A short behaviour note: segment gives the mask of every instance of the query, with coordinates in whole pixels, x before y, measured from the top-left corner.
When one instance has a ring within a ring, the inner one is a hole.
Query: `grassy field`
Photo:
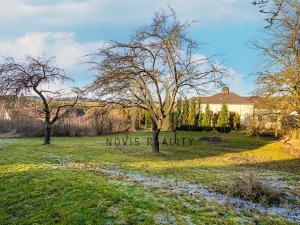
[[[125,177],[106,174],[100,171],[105,169],[113,171],[121,170],[125,173],[132,173],[149,178],[168,179],[202,186],[212,192],[220,193],[225,196],[230,196],[230,188],[237,178],[253,174],[261,180],[290,194],[294,204],[299,204],[298,200],[300,196],[300,161],[282,149],[280,143],[269,139],[263,138],[246,137],[239,133],[224,134],[191,132],[179,132],[178,137],[185,138],[185,145],[180,141],[178,146],[170,146],[169,140],[171,133],[162,133],[160,138],[165,138],[168,143],[161,146],[161,154],[155,156],[151,152],[151,146],[147,145],[147,139],[152,134],[145,132],[98,137],[53,138],[51,146],[42,146],[42,138],[0,140],[0,224],[138,224],[292,224],[296,223],[279,216],[259,213],[255,211],[235,210],[228,204],[219,204],[213,201],[208,201],[204,198],[183,193],[170,192],[167,187],[156,186],[151,187],[129,179]],[[198,140],[203,136],[219,136],[223,138],[223,142],[215,143]],[[116,146],[113,142],[124,141],[127,136],[127,145]],[[106,146],[110,139],[113,146]],[[188,142],[192,139],[192,145]]]

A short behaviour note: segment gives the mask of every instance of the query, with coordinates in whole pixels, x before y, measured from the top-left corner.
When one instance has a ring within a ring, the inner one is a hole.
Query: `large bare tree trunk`
[[[160,130],[155,122],[152,119],[152,125],[153,123],[152,130],[152,152],[156,154],[159,153],[159,136]]]
[[[51,125],[49,121],[47,121],[45,122],[44,133],[44,145],[49,145],[50,143],[51,129]]]
[[[44,145],[49,145],[50,143],[51,129],[50,112],[48,106],[48,104],[45,104],[44,107],[45,116],[44,133]]]

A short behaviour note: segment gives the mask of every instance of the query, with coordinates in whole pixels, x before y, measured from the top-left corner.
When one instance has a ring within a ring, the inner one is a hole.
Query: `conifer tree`
[[[233,128],[235,129],[239,129],[240,128],[241,118],[239,114],[237,113],[235,113],[233,120]]]
[[[202,119],[202,126],[207,127],[211,126],[211,118],[212,120],[211,116],[211,113],[209,104],[207,104],[205,110],[205,112]]]
[[[177,102],[176,107],[178,115],[178,127],[181,127],[182,125],[182,119],[183,121],[182,113],[183,109],[182,111],[183,103],[181,97],[180,97]]]
[[[189,112],[188,123],[190,126],[194,126],[195,124],[196,108],[196,102],[195,100],[191,100],[189,106]]]
[[[185,99],[183,103],[182,112],[182,125],[184,126],[188,125],[189,108],[189,103],[186,97],[185,98]]]
[[[197,114],[202,112],[201,101],[199,96],[197,103],[197,109],[196,110]]]
[[[197,106],[196,113],[197,111],[196,116],[196,122],[197,126],[201,126],[202,118],[203,117],[202,114],[202,109],[200,97],[199,97],[197,102]]]
[[[197,120],[197,124],[200,128],[202,126],[203,114],[201,111],[200,113],[198,113]]]
[[[218,117],[217,123],[217,127],[224,127],[222,128],[228,127],[230,123],[229,118],[229,112],[228,107],[224,102],[221,109],[221,110]]]
[[[145,127],[146,129],[150,127],[151,127],[152,122],[151,119],[149,111],[146,111],[145,114]]]

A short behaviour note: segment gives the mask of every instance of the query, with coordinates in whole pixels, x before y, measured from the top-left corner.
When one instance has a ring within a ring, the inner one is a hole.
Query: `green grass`
[[[192,145],[178,146],[162,146],[160,155],[153,155],[146,139],[152,135],[146,132],[130,133],[129,138],[139,138],[140,146],[106,146],[106,138],[125,138],[125,134],[99,137],[53,138],[50,146],[41,146],[42,138],[37,138],[10,140],[0,140],[0,224],[150,224],[154,224],[163,221],[167,224],[187,224],[192,223],[199,224],[293,224],[283,218],[246,212],[237,213],[228,206],[221,206],[217,204],[183,194],[173,194],[151,190],[145,190],[141,185],[95,173],[92,168],[100,167],[107,168],[120,168],[124,170],[133,170],[148,176],[165,177],[200,184],[212,190],[225,193],[228,188],[237,177],[252,173],[269,183],[278,184],[286,191],[299,197],[300,161],[281,149],[280,143],[269,139],[261,138],[246,137],[239,133],[232,133],[224,135],[215,133],[179,132],[178,137],[194,138]],[[212,136],[223,136],[224,141],[219,143],[210,143],[198,140],[202,136]],[[171,133],[162,133],[161,137],[171,138]]]

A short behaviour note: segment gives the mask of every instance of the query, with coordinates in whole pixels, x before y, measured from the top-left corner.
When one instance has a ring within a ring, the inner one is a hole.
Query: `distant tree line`
[[[86,136],[108,134],[119,132],[126,131],[128,127],[128,120],[121,114],[119,109],[115,109],[111,106],[102,105],[96,102],[76,102],[78,103],[67,112],[60,116],[52,127],[51,131],[51,135],[56,136]],[[44,135],[43,125],[44,121],[40,118],[38,109],[42,108],[42,102],[37,98],[22,95],[20,96],[0,96],[0,107],[2,107],[8,112],[10,119],[6,119],[0,118],[0,137],[40,137]]]

